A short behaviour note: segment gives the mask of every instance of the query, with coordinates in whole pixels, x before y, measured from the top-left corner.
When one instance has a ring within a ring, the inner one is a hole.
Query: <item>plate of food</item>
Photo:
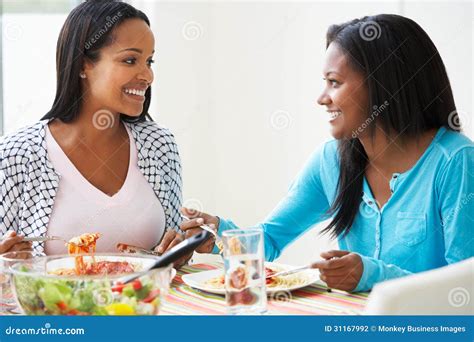
[[[96,233],[87,233],[74,237],[68,241],[67,245],[68,249],[68,254],[74,256],[74,258],[49,258],[46,272],[50,274],[69,276],[77,275],[100,276],[108,275],[109,276],[137,272],[151,267],[155,260],[154,258],[144,258],[137,262],[138,258],[133,258],[133,255],[129,260],[124,256],[121,261],[117,261],[115,256],[100,256],[96,252],[95,254],[97,241],[102,234]],[[118,243],[117,250],[126,254],[132,254],[136,253],[142,255],[158,256],[157,254],[140,247],[133,246],[134,248],[140,249],[140,253],[133,250],[124,250],[120,248]],[[90,262],[84,262],[84,254],[90,254]],[[172,268],[172,278],[176,277],[176,269]],[[73,265],[70,261],[74,261]]]
[[[286,276],[279,276],[275,278],[268,278],[266,281],[267,294],[271,294],[283,291],[291,291],[305,287],[319,281],[319,271],[315,269],[308,269]],[[224,272],[223,268],[195,273],[183,275],[182,279],[185,284],[196,289],[217,294],[225,294]],[[267,262],[265,264],[265,274],[268,275],[274,273],[293,269],[295,266],[286,265],[277,263]]]

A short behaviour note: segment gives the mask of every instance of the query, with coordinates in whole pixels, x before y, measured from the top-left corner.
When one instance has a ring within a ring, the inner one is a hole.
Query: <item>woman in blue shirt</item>
[[[293,183],[287,195],[260,225],[264,230],[266,259],[271,261],[279,256],[284,247],[317,223],[330,218],[330,224],[323,230],[338,238],[341,251],[330,251],[320,255],[326,260],[313,263],[321,272],[321,278],[331,287],[349,291],[369,290],[377,282],[439,267],[473,256],[474,200],[474,143],[459,132],[461,128],[446,70],[434,44],[420,26],[410,19],[395,15],[377,15],[331,26],[327,33],[327,50],[323,73],[326,86],[317,103],[326,107],[331,125],[331,133],[335,139],[324,144],[310,158]],[[183,208],[184,213],[194,217],[180,226],[189,235],[195,234],[200,223],[215,224],[220,234],[227,229],[239,229],[232,221],[201,213],[193,213]],[[199,248],[199,252],[211,252],[213,242]],[[159,247],[166,248],[168,241],[163,241]]]

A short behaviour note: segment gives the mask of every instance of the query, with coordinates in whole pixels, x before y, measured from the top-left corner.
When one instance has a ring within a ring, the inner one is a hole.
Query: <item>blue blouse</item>
[[[378,282],[447,265],[474,256],[474,143],[464,135],[442,127],[416,164],[406,172],[393,174],[390,183],[392,194],[387,203],[379,210],[366,179],[363,183],[363,192],[358,213],[348,234],[338,238],[340,249],[358,253],[363,260],[363,275],[354,291],[365,291],[370,289]],[[339,173],[339,162],[336,140],[331,140],[313,153],[292,184],[288,193],[260,226],[264,232],[266,260],[271,261],[278,257],[286,246],[316,224],[330,217],[326,212],[335,199]],[[228,229],[239,229],[231,220],[220,219],[219,234]]]

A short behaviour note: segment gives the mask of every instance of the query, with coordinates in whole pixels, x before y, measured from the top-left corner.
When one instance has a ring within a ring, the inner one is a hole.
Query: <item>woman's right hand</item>
[[[0,239],[0,255],[7,252],[18,251],[32,251],[32,242],[23,241],[24,237],[19,235],[17,235],[15,231],[9,231]]]
[[[183,215],[189,218],[189,220],[183,220],[180,226],[181,230],[185,233],[185,237],[188,238],[194,235],[198,234],[203,231],[199,226],[204,224],[208,225],[216,231],[219,225],[219,218],[208,214],[197,211],[197,210],[182,207],[181,211]],[[195,250],[199,253],[212,253],[215,243],[215,239],[216,238],[212,237],[205,242]]]

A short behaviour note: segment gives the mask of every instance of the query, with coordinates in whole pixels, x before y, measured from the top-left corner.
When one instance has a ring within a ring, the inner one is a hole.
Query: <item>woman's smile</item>
[[[126,98],[136,102],[140,102],[141,103],[145,101],[145,97],[146,87],[145,89],[141,88],[125,88],[123,91],[123,92],[126,96]]]
[[[329,120],[327,120],[331,123],[336,120],[336,119],[342,115],[342,111],[336,110],[330,110],[326,111],[329,113]]]

